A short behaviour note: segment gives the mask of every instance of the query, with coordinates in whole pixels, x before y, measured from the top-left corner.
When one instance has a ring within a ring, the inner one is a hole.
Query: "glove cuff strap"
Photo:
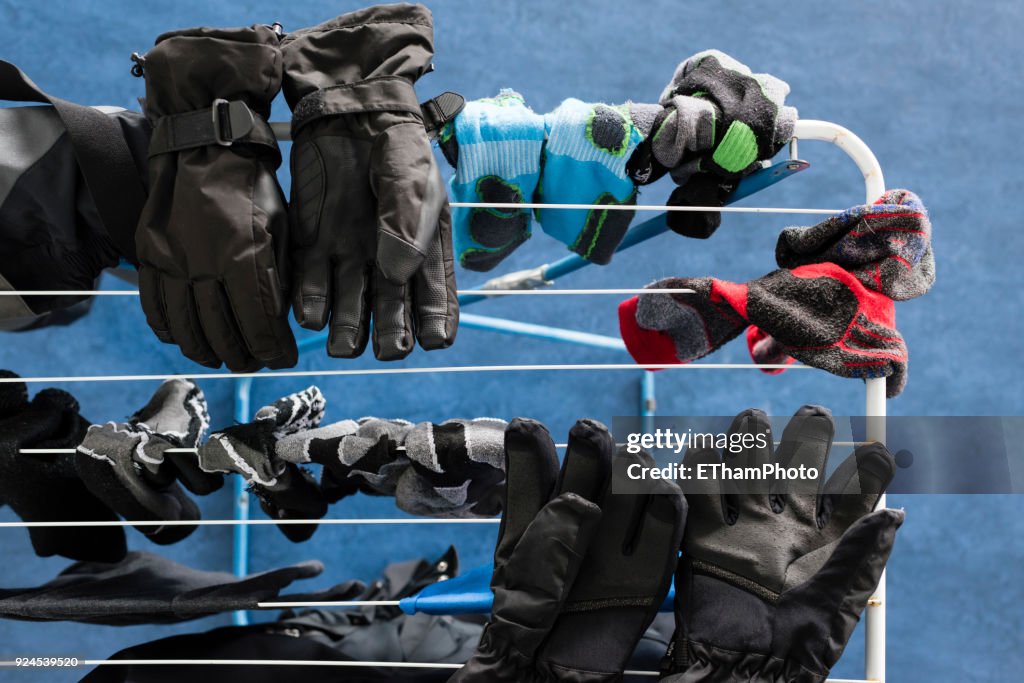
[[[213,145],[229,147],[235,143],[258,144],[277,150],[276,139],[268,123],[260,116],[252,111],[243,101],[215,99],[211,107],[162,117],[156,123],[150,143],[149,158],[160,154]]]
[[[428,136],[435,140],[443,127],[455,119],[465,106],[465,99],[461,94],[450,91],[446,91],[420,105],[421,113]]]
[[[322,117],[356,113],[379,112],[404,112],[422,118],[421,109],[412,82],[404,78],[388,76],[347,84],[340,84],[312,92],[302,98],[293,108],[292,131],[293,138],[304,125]]]

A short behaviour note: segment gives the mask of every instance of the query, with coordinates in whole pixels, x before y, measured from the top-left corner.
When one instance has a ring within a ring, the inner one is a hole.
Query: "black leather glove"
[[[297,359],[296,345],[287,321],[287,300],[282,283],[286,283],[287,216],[284,197],[274,172],[282,158],[267,119],[272,101],[280,87],[282,65],[278,34],[269,26],[227,29],[192,28],[161,35],[145,57],[146,113],[155,126],[150,146],[150,191],[136,234],[142,303],[149,325],[163,342],[178,344],[185,356],[207,367],[226,365],[234,371],[292,367]]]
[[[446,191],[432,151],[413,83],[430,69],[433,50],[431,14],[421,5],[398,4],[366,8],[291,34],[282,41],[285,67],[284,93],[293,111],[291,222],[293,231],[294,311],[300,326],[320,330],[330,323],[328,354],[337,357],[357,357],[365,350],[372,315],[374,354],[383,361],[403,358],[412,351],[415,337],[424,349],[447,348],[455,339],[458,315],[451,242],[451,222]]]
[[[818,479],[756,480],[691,479],[684,484],[690,511],[676,582],[676,635],[665,660],[663,683],[821,683],[839,658],[881,576],[904,514],[894,509],[872,511],[896,470],[893,458],[881,443],[859,446],[821,487],[834,432],[832,414],[818,406],[803,406],[790,421],[774,454],[768,417],[755,409],[738,414],[730,429],[729,443],[737,443],[742,436],[753,446],[724,457],[714,448],[691,448],[683,459],[692,477],[699,474],[698,466],[724,463],[731,467],[758,468],[773,461],[787,468],[816,468],[821,475]],[[765,437],[765,447],[757,447],[757,437]]]

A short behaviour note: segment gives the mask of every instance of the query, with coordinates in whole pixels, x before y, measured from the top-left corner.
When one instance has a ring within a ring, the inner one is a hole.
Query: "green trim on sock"
[[[673,109],[665,118],[660,125],[651,138],[652,143],[655,143],[671,121],[678,116],[677,111]]]
[[[728,172],[733,173],[741,172],[757,159],[758,153],[758,146],[756,137],[752,129],[746,124],[740,121],[734,121],[726,132],[721,142],[714,151],[712,158],[717,164]]]

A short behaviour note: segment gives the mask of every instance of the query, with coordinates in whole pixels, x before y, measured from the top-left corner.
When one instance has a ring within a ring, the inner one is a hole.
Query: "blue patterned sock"
[[[496,97],[469,102],[455,120],[442,131],[440,143],[447,159],[457,169],[450,183],[452,200],[459,202],[532,203],[540,174],[540,159],[544,138],[544,119],[526,106],[522,96],[511,90],[503,89]],[[468,208],[454,207],[453,212],[453,243],[459,262],[465,269],[489,271],[532,235],[529,210]]]
[[[636,203],[636,186],[627,173],[627,163],[635,150],[648,134],[661,106],[629,103],[615,106],[569,99],[544,117],[547,135],[539,196],[544,203],[618,205]],[[623,237],[635,212],[620,210],[590,210],[542,209],[537,215],[545,232],[566,244],[570,250],[595,263],[607,264]]]

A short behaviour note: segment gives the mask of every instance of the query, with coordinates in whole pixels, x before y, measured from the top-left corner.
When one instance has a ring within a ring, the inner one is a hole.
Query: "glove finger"
[[[674,571],[687,509],[686,501],[678,487],[668,479],[651,481],[651,494],[613,493],[608,495],[602,508],[602,517],[599,529],[588,555],[602,570],[588,575],[589,579],[597,579],[596,586],[605,598],[612,595],[625,597],[651,595],[668,588],[668,581]],[[645,452],[631,454],[621,447],[615,455],[615,472],[623,472],[635,464],[646,468],[656,466],[654,459]],[[571,600],[585,599],[579,585],[573,591]],[[593,596],[585,597],[600,597],[596,591]]]
[[[337,266],[333,274],[330,330],[328,342],[328,354],[332,357],[351,358],[358,357],[365,349],[369,334],[370,312],[369,302],[371,298],[370,265],[347,260]]]
[[[67,392],[59,389],[48,388],[39,392],[32,400],[30,406],[29,420],[35,420],[35,415],[46,415],[55,420],[54,427],[46,432],[45,436],[34,441],[35,446],[41,448],[74,448],[82,441],[90,424],[79,414],[80,407],[77,399]]]
[[[895,475],[896,469],[895,460],[886,447],[879,442],[862,445],[842,462],[825,484],[819,507],[819,526],[823,528],[832,527],[847,528],[855,520],[871,512]]]
[[[28,386],[23,380],[0,383],[0,417],[5,417],[9,415],[14,415],[23,410],[28,403]],[[7,379],[19,379],[20,375],[10,370],[0,370],[0,378]]]
[[[310,474],[293,464],[288,463],[279,475],[277,485],[271,488],[255,486],[254,490],[260,498],[262,508],[271,518],[279,520],[302,519],[320,519],[327,514],[327,503],[320,488]],[[309,539],[317,528],[316,524],[284,524],[277,527],[290,541],[298,543]]]
[[[202,470],[208,473],[235,473],[246,479],[247,483],[270,487],[277,485],[280,469],[272,459],[271,455],[263,450],[268,444],[245,425],[239,425],[211,435],[210,440],[198,448],[198,463]]]
[[[376,258],[378,266],[385,277],[397,285],[407,282],[419,268],[437,234],[440,214],[449,199],[422,123],[414,121],[389,127],[378,138],[370,170],[378,201],[378,225]]]
[[[342,440],[340,446],[340,459],[342,464],[352,468],[352,476],[361,476],[372,488],[392,496],[399,475],[408,465],[408,459],[400,448],[404,445],[407,435],[413,426],[411,422],[399,419],[361,418],[355,434]]]
[[[422,266],[413,277],[413,306],[416,336],[422,348],[428,350],[448,348],[454,343],[458,327],[459,311],[452,245],[450,212],[447,206],[442,209],[438,238],[434,240]]]
[[[229,369],[236,372],[252,372],[263,366],[250,355],[235,323],[229,303],[219,281],[209,280],[194,283],[195,298],[198,303],[198,316],[211,348],[218,357],[223,360]]]
[[[817,478],[805,477],[773,480],[770,486],[770,498],[773,509],[780,512],[784,507],[808,525],[816,523],[817,516],[818,496],[822,484],[835,430],[831,412],[822,406],[806,405],[798,410],[790,420],[784,430],[776,454],[776,460],[781,467],[816,469],[818,474]]]
[[[294,264],[293,301],[293,310],[296,321],[304,328],[319,331],[327,325],[332,304],[331,298],[331,269],[329,260],[324,256],[311,249],[304,249],[296,259],[298,263]]]
[[[495,566],[501,566],[510,558],[522,535],[541,509],[550,499],[559,476],[559,466],[555,447],[547,428],[539,422],[524,418],[516,418],[510,422],[505,431],[506,487],[505,491],[504,510],[499,530],[499,537],[495,552]]]
[[[413,350],[414,338],[412,315],[412,298],[411,287],[407,284],[395,284],[388,280],[378,269],[374,276],[373,316],[372,337],[375,357],[380,360],[398,360],[406,357]]]
[[[571,428],[568,440],[568,445],[561,469],[557,489],[560,494],[573,493],[600,506],[604,502],[611,475],[612,456],[615,449],[614,441],[606,426],[595,420],[581,419]]]
[[[132,461],[131,452],[137,447],[139,436],[127,430],[127,425],[109,424],[91,427],[88,435],[79,447],[75,457],[76,470],[90,492],[128,521],[183,521],[200,519],[200,513],[194,502],[174,482],[170,486],[157,488],[145,480]],[[153,526],[147,525],[136,528],[157,544],[169,544],[182,540],[197,528],[191,525]]]
[[[720,196],[717,182],[708,174],[697,174],[684,185],[673,190],[668,201],[668,206],[723,206],[724,202]],[[703,211],[675,211],[667,213],[667,224],[672,231],[683,236],[699,239],[707,239],[721,226],[721,212]]]
[[[505,630],[503,641],[515,644],[516,650],[531,659],[549,633],[569,595],[599,525],[601,512],[598,506],[573,493],[562,493],[542,508],[525,531],[508,562],[495,570],[493,616],[492,628]]]
[[[728,441],[731,446],[725,450],[724,463],[730,467],[761,469],[766,465],[774,461],[774,448],[772,431],[767,415],[761,410],[749,409],[742,412],[734,418],[728,433]],[[769,510],[769,484],[767,479],[740,480],[724,479],[721,486],[730,515],[742,515],[745,509],[756,515],[766,514]],[[735,454],[730,447],[736,442],[739,449]]]
[[[834,647],[836,643],[845,644],[849,639],[868,600],[874,592],[893,548],[896,532],[903,522],[905,514],[901,511],[885,509],[870,514],[860,519],[844,533],[824,565],[811,576],[807,576],[792,565],[783,599],[790,605],[813,605],[814,613],[831,626],[826,629],[816,629],[810,637],[796,639],[793,644],[806,652],[792,652],[805,661],[812,661],[823,653],[831,653],[828,661],[824,661],[825,669],[830,668],[844,648]]]
[[[186,453],[165,453],[164,456],[175,469],[176,477],[189,491],[197,495],[208,495],[220,489],[223,485],[223,476],[218,473],[207,473],[200,469],[196,454]]]
[[[229,277],[225,279],[224,286],[232,313],[245,348],[261,364],[271,369],[291,368],[296,364],[298,356],[296,343],[287,319],[287,310],[281,296],[281,287],[274,270],[265,270],[254,280],[249,277]]]
[[[171,330],[167,313],[164,305],[165,297],[162,285],[163,279],[158,271],[150,267],[142,266],[139,269],[139,278],[140,300],[147,323],[162,342],[171,344],[175,343]]]
[[[206,338],[199,319],[190,283],[165,277],[160,279],[171,337],[186,357],[206,367],[219,368],[222,363],[221,359],[215,354]]]
[[[356,433],[359,426],[357,422],[349,419],[323,426],[304,430],[284,436],[277,441],[275,448],[276,455],[284,461],[298,464],[315,463],[329,468],[338,461],[341,443],[345,438]]]
[[[712,467],[721,465],[722,459],[718,451],[709,447],[691,447],[686,452],[682,461],[683,475],[680,486],[684,493],[689,507],[691,520],[700,519],[718,527],[730,520],[724,498],[721,493],[719,478],[713,475]],[[734,517],[729,523],[735,521]]]
[[[318,387],[312,384],[305,389],[277,399],[274,403],[261,407],[255,414],[253,422],[273,424],[272,430],[275,438],[320,426],[326,407],[326,399]]]
[[[23,448],[44,447],[39,444],[47,441],[60,429],[62,421],[60,414],[48,410],[37,414],[24,413],[10,417],[0,421],[0,435],[4,440],[14,444],[17,449]]]

